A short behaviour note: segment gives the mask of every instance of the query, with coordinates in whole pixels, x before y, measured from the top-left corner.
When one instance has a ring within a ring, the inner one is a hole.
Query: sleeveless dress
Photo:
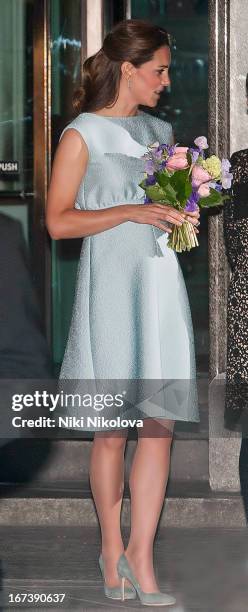
[[[119,391],[128,388],[129,396],[124,408],[130,417],[140,414],[184,421],[199,421],[195,377],[195,363],[193,330],[187,292],[176,254],[167,245],[168,234],[150,225],[127,221],[111,229],[83,238],[77,278],[72,319],[60,376],[63,381],[74,380],[74,390],[80,382],[93,381],[105,381],[108,390],[109,381]],[[82,113],[67,126],[64,131],[73,128],[79,132],[87,145],[89,156],[88,168],[77,193],[75,208],[82,210],[100,210],[119,205],[144,203],[144,190],[138,185],[144,177],[144,160],[140,158],[147,150],[147,145],[157,142],[172,143],[172,125],[144,112],[131,117],[106,117],[91,113]],[[67,414],[82,416],[83,411],[73,407],[67,409]]]

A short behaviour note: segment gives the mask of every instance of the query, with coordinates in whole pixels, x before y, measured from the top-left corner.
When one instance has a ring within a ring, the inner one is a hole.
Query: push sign
[[[0,160],[0,174],[4,173],[5,174],[18,174],[19,172],[19,162],[15,160]]]

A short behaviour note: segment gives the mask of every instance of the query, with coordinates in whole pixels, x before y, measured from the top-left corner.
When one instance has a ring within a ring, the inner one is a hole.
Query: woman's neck
[[[119,103],[118,101],[111,107],[107,107],[103,108],[98,111],[95,111],[95,114],[114,117],[122,117],[135,116],[139,113],[139,109],[138,105],[134,105]]]

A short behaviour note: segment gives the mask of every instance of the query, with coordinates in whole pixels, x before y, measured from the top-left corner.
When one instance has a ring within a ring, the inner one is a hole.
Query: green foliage
[[[228,199],[228,195],[227,198],[220,193],[211,188],[210,189],[210,195],[207,197],[201,197],[198,203],[199,207],[204,208],[208,208],[216,206],[223,205],[225,199]]]
[[[169,184],[164,188],[164,192],[166,197],[166,202],[169,204],[175,205],[178,204],[178,200],[177,195],[174,189],[171,184]]]
[[[166,195],[165,191],[158,185],[152,185],[150,186],[146,186],[146,193],[148,197],[149,198],[155,202],[167,203]]]
[[[155,177],[159,185],[160,185],[164,190],[170,181],[170,176],[168,173],[162,172],[161,173],[157,172],[156,174],[155,172]]]
[[[192,156],[190,152],[189,154],[189,150],[186,155],[187,159],[187,161],[190,167],[192,164]]]
[[[178,170],[172,175],[170,179],[170,183],[174,189],[177,195],[177,199],[183,207],[191,194],[192,190],[192,186],[188,174],[188,169],[185,170]]]

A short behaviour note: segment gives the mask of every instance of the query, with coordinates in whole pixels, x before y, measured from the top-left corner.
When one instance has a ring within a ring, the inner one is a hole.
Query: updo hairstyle
[[[170,46],[170,37],[166,30],[157,26],[141,20],[126,20],[117,24],[107,35],[104,40],[102,48],[94,55],[86,59],[83,65],[82,86],[74,93],[73,103],[75,110],[79,113],[96,111],[107,107],[111,108],[115,103],[118,96],[121,76],[121,64],[125,61],[129,61],[136,67],[142,66],[142,64],[151,60],[155,51],[164,46]]]

